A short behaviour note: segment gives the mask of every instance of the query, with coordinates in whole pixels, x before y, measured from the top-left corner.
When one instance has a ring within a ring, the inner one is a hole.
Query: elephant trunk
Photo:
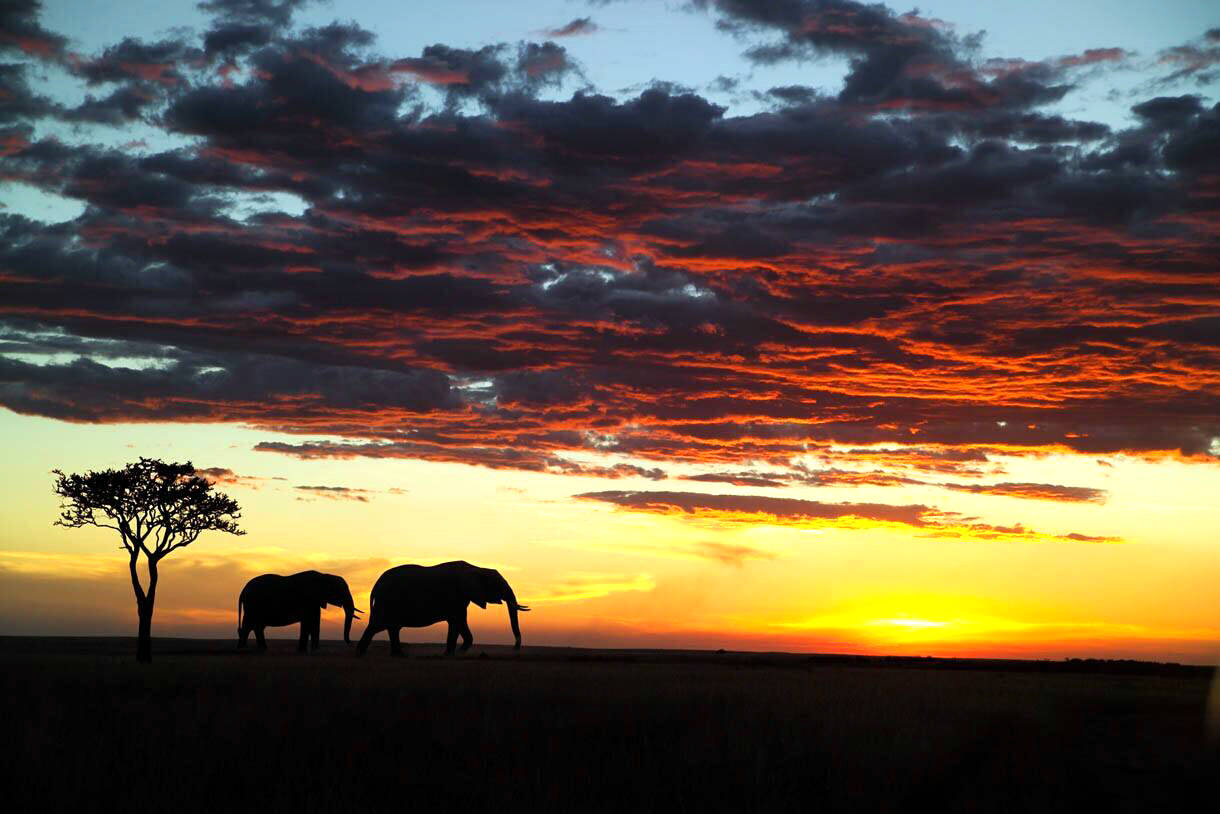
[[[510,621],[510,625],[515,639],[514,649],[520,649],[521,645],[521,635],[518,620],[518,611],[529,611],[528,607],[518,603],[512,590],[506,586],[506,590],[504,599],[507,607]]]
[[[355,616],[355,610],[354,603],[349,599],[343,607],[345,612],[344,629],[344,640],[346,644],[351,644],[350,633],[353,620]]]
[[[354,600],[349,590],[345,590],[346,595],[341,603],[345,614],[344,627],[344,643],[351,645],[350,635],[353,619],[358,618],[360,611],[354,604]]]
[[[521,635],[518,620],[518,610],[515,603],[508,603],[508,611],[511,627],[515,640],[514,648],[519,649],[521,645]]]

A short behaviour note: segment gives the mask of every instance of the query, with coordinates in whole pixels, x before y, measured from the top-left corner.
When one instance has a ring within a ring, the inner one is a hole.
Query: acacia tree
[[[129,570],[139,618],[137,658],[141,662],[151,662],[151,623],[156,595],[159,562],[171,552],[189,545],[204,531],[215,530],[237,535],[246,534],[236,525],[241,513],[238,503],[222,493],[212,492],[212,483],[197,475],[191,463],[167,463],[160,460],[141,457],[139,461],[121,468],[68,475],[56,469],[55,492],[62,498],[60,519],[54,524],[72,528],[94,526],[116,530],[129,557]],[[148,576],[146,586],[142,585],[137,565],[142,553],[145,559]]]

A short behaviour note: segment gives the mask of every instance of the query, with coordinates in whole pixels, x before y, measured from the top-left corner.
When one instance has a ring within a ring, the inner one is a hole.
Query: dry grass
[[[567,650],[527,651],[522,659],[495,647],[455,661],[437,657],[439,649],[414,647],[412,659],[392,660],[381,642],[361,661],[341,644],[325,643],[318,654],[298,657],[288,642],[273,642],[270,654],[236,653],[229,643],[159,643],[154,665],[136,665],[122,640],[46,641],[0,639],[0,712],[6,725],[0,759],[16,778],[14,808],[224,811],[268,806],[274,811],[370,811],[393,805],[459,810],[608,811],[912,811],[930,806],[937,811],[1178,810],[1218,783],[1220,763],[1202,740],[1207,676],[1096,675],[824,665],[809,660],[581,655]]]

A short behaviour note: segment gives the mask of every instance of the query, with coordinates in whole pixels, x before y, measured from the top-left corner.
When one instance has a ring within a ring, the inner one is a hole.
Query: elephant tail
[[[242,625],[243,605],[244,595],[239,595],[238,608],[238,634],[240,637],[242,629]]]

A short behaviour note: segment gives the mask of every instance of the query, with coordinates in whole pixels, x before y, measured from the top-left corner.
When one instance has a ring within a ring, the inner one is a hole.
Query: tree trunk
[[[139,621],[137,652],[137,661],[143,663],[151,663],[151,624],[154,607],[158,577],[158,558],[150,558],[147,562],[149,578],[147,591],[141,591],[139,587],[134,557],[133,556],[131,570],[133,581],[133,586],[137,588],[136,596]]]
[[[151,596],[138,604],[138,614],[139,620],[137,654],[137,662],[151,663],[151,624],[153,612],[153,602]]]

